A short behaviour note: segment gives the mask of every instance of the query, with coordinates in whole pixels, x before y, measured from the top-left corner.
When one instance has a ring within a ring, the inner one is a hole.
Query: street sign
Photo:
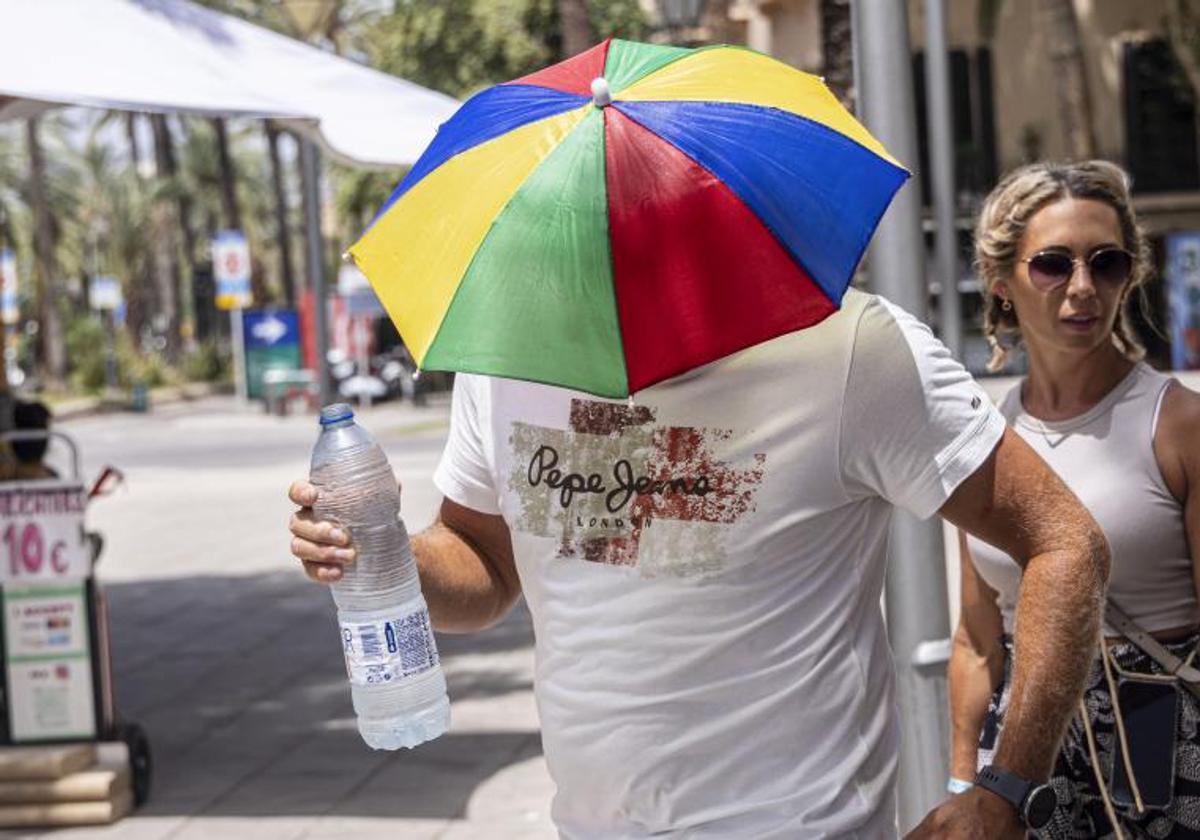
[[[240,231],[227,230],[218,232],[212,241],[212,258],[216,290],[215,295],[217,307],[225,310],[246,308],[252,304],[251,279],[251,265],[248,245],[245,235]]]
[[[118,309],[123,301],[123,296],[119,280],[111,276],[93,276],[89,282],[89,301],[92,309],[112,311]]]
[[[1170,334],[1172,358],[1172,367],[1177,370],[1200,369],[1200,231],[1188,231],[1167,235],[1166,281],[1169,309]]]
[[[280,368],[294,370],[302,367],[299,320],[298,314],[292,310],[251,310],[242,313],[246,363],[246,381],[247,397],[252,399],[264,397],[263,376],[268,370]]]
[[[383,316],[386,312],[373,290],[367,277],[353,263],[345,263],[339,269],[337,286],[339,296],[345,299],[347,314],[351,316]]]
[[[97,729],[86,583],[80,581],[69,584],[7,587],[3,589],[3,625],[6,695],[10,741],[15,743],[96,738]]]
[[[0,585],[73,581],[82,580],[90,574],[90,561],[83,533],[86,499],[83,485],[41,482],[16,482],[0,487]]]
[[[3,248],[0,252],[0,320],[9,325],[16,324],[19,320],[18,285],[16,259],[15,254],[11,249]]]

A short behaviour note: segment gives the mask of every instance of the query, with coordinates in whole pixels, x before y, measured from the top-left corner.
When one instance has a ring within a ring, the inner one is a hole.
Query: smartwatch
[[[1009,771],[994,765],[987,765],[979,771],[976,778],[977,785],[999,796],[1011,804],[1024,826],[1029,829],[1036,830],[1043,828],[1050,820],[1057,804],[1057,797],[1052,787],[1027,780]]]

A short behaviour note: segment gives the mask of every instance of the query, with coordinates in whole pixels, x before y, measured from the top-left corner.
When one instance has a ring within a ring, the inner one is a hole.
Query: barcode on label
[[[360,625],[360,635],[362,646],[363,657],[378,657],[382,655],[382,647],[380,639],[375,627],[372,625]]]

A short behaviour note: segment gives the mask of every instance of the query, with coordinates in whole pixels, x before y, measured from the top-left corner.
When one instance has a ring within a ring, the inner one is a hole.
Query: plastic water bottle
[[[341,403],[325,406],[320,415],[321,432],[312,454],[310,480],[319,490],[314,510],[319,518],[334,521],[348,530],[357,552],[357,560],[346,567],[342,578],[331,587],[338,612],[344,654],[359,730],[365,742],[374,749],[410,748],[443,734],[449,727],[449,703],[428,614],[406,530],[399,516],[399,489],[383,451],[363,428],[356,424],[350,405]]]

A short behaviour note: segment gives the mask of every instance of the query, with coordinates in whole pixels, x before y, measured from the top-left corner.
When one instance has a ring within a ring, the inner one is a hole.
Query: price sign
[[[69,739],[75,740],[95,738],[97,726],[93,705],[94,691],[92,659],[89,637],[89,615],[86,585],[82,581],[69,584],[46,584],[6,587],[2,591],[4,652],[9,734],[14,743]]]
[[[57,483],[47,487],[45,482],[16,483],[0,488],[0,584],[9,584],[82,580],[90,574],[90,563],[83,531],[86,496],[82,485]]]

